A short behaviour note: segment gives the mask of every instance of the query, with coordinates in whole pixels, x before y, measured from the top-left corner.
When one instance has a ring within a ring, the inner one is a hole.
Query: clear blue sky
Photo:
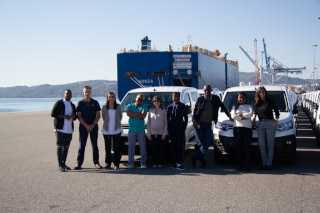
[[[109,80],[117,80],[117,54],[121,48],[132,49],[137,49],[141,39],[147,35],[152,41],[152,47],[164,52],[170,43],[175,51],[181,48],[182,42],[187,43],[187,34],[192,35],[192,44],[210,50],[218,49],[223,54],[228,52],[228,59],[239,60],[239,71],[254,72],[254,67],[239,48],[239,44],[254,58],[254,39],[258,39],[258,51],[262,51],[262,39],[265,38],[268,53],[289,67],[299,67],[306,66],[307,70],[298,77],[309,78],[313,70],[314,60],[314,51],[313,44],[319,45],[316,50],[316,64],[320,64],[320,6],[320,0],[266,0],[262,1],[252,0],[227,0],[223,1],[207,0],[171,0],[153,1],[137,0],[133,1],[81,0],[0,0],[0,87],[4,87],[20,85],[61,84],[79,81],[100,79]]]

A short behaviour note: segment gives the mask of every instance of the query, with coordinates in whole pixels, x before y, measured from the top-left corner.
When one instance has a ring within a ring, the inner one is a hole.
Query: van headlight
[[[288,122],[280,123],[277,125],[277,131],[281,132],[286,131],[292,129],[293,129],[293,122],[291,121]]]
[[[216,128],[217,128],[223,131],[227,131],[229,128],[227,124],[226,123],[218,122],[217,121]]]

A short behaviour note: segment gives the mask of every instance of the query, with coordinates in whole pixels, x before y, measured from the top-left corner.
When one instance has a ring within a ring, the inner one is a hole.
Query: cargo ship
[[[167,51],[158,51],[151,48],[151,41],[147,36],[141,40],[141,50],[127,50],[123,47],[117,55],[117,67],[118,89],[118,96],[120,101],[129,90],[142,87],[161,86],[184,86],[193,87],[198,89],[202,89],[204,85],[209,84],[214,88],[224,90],[227,88],[239,85],[239,70],[237,61],[227,60],[223,57],[220,57],[220,53],[218,50],[212,51],[188,44],[182,47],[182,51],[173,51],[170,44]]]

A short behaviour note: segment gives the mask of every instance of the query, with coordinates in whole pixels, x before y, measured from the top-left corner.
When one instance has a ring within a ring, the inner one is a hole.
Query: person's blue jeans
[[[258,131],[258,139],[259,145],[262,161],[262,165],[265,166],[271,166],[272,164],[274,153],[274,144],[276,129],[273,125],[274,120],[268,120],[270,121],[263,122],[259,122]]]
[[[84,159],[85,149],[87,141],[88,136],[90,133],[91,145],[92,143],[93,159],[93,163],[95,164],[99,164],[99,152],[97,144],[98,136],[98,127],[96,126],[91,132],[87,132],[85,128],[79,128],[79,139],[80,143],[78,153],[77,160],[77,164],[81,166],[83,163]]]
[[[200,159],[202,163],[205,162],[205,157],[204,157],[206,152],[212,143],[212,124],[210,123],[197,122],[200,127],[200,129],[195,128],[198,139],[197,142],[198,148],[197,153],[191,157],[195,160]]]

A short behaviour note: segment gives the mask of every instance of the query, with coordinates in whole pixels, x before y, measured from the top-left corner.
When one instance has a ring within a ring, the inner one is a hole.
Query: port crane
[[[261,77],[263,72],[267,72],[267,73],[271,74],[272,78],[271,84],[273,85],[284,76],[286,76],[287,78],[287,82],[288,84],[288,75],[289,73],[294,74],[301,74],[302,70],[306,69],[306,67],[302,67],[290,68],[286,66],[276,59],[267,53],[266,44],[264,39],[263,37],[263,42],[265,58],[266,66],[261,65],[260,71],[261,73],[260,77]],[[256,77],[257,75],[257,64],[241,46],[239,46],[240,48],[249,59],[256,67]],[[255,42],[255,50],[256,60],[257,62],[256,44]],[[276,76],[277,74],[282,74],[277,79]],[[261,82],[261,78],[260,78],[259,82]],[[272,61],[272,66],[271,64]],[[256,83],[257,85],[257,80]]]

